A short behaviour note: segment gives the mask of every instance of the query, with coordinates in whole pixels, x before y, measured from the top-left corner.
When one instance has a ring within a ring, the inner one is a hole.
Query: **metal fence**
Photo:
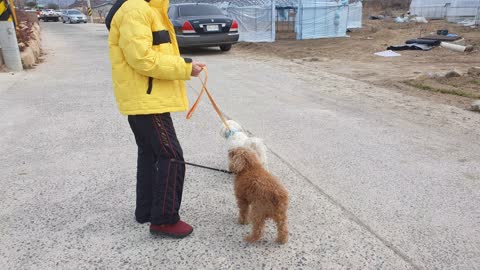
[[[276,7],[276,23],[275,21],[276,28],[276,39],[296,39],[295,33],[296,21],[298,9],[297,7]]]

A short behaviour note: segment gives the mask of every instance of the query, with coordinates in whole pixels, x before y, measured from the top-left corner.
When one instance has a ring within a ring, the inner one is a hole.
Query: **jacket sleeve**
[[[191,60],[183,58],[179,56],[162,54],[161,52],[153,50],[152,45],[153,39],[150,25],[152,24],[150,17],[139,10],[133,10],[125,14],[119,26],[120,36],[119,45],[128,64],[139,73],[145,76],[163,80],[189,80],[191,75],[192,67]]]

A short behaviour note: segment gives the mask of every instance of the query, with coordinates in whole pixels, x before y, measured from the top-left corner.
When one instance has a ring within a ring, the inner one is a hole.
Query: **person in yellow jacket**
[[[140,223],[150,222],[150,233],[181,238],[189,235],[194,229],[180,219],[179,213],[182,197],[185,173],[185,165],[175,161],[184,161],[182,149],[178,141],[170,113],[184,111],[189,107],[184,81],[199,75],[205,65],[180,56],[173,26],[167,15],[169,0],[127,0],[116,12],[111,22],[108,40],[115,97],[121,113],[128,116],[128,120],[135,137],[138,148],[136,201],[135,218]]]

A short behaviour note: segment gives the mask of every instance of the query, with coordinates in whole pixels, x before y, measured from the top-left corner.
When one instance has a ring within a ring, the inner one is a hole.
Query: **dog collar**
[[[228,138],[237,132],[238,131],[234,128],[233,128],[229,130],[228,130],[225,135],[227,140],[228,139],[230,139]]]

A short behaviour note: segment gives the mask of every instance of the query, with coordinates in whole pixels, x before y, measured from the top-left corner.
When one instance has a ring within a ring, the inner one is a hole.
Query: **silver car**
[[[70,9],[68,10],[64,10],[62,15],[62,19],[63,23],[70,23],[68,24],[77,23],[87,23],[87,18],[88,17],[78,10],[74,9]]]

